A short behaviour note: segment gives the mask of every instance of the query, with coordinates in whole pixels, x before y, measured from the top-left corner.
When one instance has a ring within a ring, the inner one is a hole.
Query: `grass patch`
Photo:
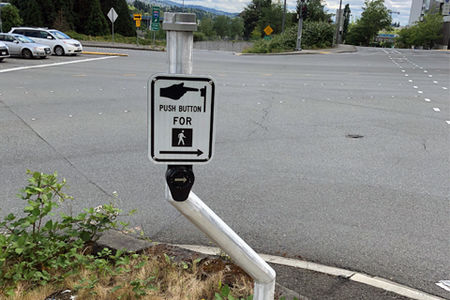
[[[106,230],[116,228],[124,229],[127,225],[116,220],[122,212],[112,204],[107,204],[94,208],[88,208],[76,216],[61,214],[56,218],[54,210],[66,201],[74,199],[63,192],[66,180],[58,181],[57,174],[48,174],[27,171],[30,176],[28,183],[19,196],[27,204],[20,215],[8,214],[0,224],[0,299],[43,299],[63,294],[75,295],[80,299],[227,299],[251,299],[252,281],[240,268],[223,258],[199,257],[192,253],[184,256],[165,245],[157,245],[140,254],[115,251],[106,248],[98,251],[95,246],[100,233]]]

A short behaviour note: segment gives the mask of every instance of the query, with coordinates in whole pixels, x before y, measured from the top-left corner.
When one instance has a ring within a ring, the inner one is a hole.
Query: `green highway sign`
[[[160,28],[160,7],[156,6],[153,6],[152,9],[152,15],[151,30],[154,31],[158,31]]]

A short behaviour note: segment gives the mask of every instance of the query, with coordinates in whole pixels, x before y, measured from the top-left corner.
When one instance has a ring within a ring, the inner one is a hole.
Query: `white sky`
[[[241,12],[252,0],[184,0],[184,4],[199,5],[229,12]],[[408,21],[411,4],[411,0],[385,0],[385,4],[387,8],[400,13],[401,14],[392,14],[394,22],[399,22],[403,25],[407,25]],[[359,17],[365,0],[342,0],[342,4],[343,8],[349,2],[352,16]],[[329,12],[335,12],[339,5],[339,0],[322,0]],[[296,5],[297,0],[287,0],[288,9],[294,10]],[[174,1],[182,4],[183,0],[174,0]],[[283,4],[283,0],[272,0],[272,2],[280,1]]]

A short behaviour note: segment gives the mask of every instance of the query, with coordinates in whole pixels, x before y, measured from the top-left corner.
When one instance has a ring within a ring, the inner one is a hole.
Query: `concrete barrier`
[[[245,49],[250,47],[254,44],[252,42],[240,41],[197,41],[199,42],[194,42],[194,49],[215,50],[228,51],[237,52],[241,52]]]

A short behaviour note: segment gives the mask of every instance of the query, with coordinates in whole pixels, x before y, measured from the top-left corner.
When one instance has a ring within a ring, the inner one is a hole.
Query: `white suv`
[[[75,55],[82,52],[82,46],[80,42],[76,40],[72,39],[67,35],[57,30],[53,29],[40,28],[28,27],[12,27],[9,33],[20,34],[24,35],[32,39],[37,43],[47,45],[51,47],[52,53],[59,56],[64,55]]]

